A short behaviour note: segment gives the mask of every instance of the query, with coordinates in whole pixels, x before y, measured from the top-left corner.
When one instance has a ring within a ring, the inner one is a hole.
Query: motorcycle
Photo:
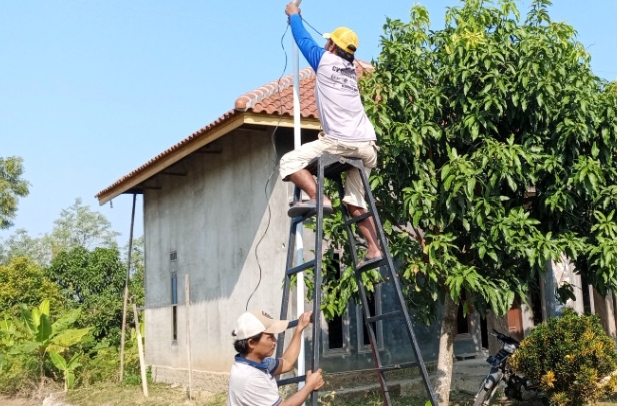
[[[548,404],[548,397],[543,393],[531,382],[524,376],[515,374],[514,372],[508,365],[507,359],[516,352],[520,343],[515,339],[499,332],[493,328],[492,334],[499,342],[502,348],[494,355],[490,355],[486,361],[491,367],[490,372],[483,381],[474,399],[473,406],[485,406],[489,404],[496,391],[502,382],[505,384],[504,394],[507,398],[521,401],[534,400],[539,400],[544,404]]]

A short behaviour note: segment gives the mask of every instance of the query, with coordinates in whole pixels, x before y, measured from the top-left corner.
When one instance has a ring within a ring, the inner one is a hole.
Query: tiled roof
[[[121,185],[130,181],[168,157],[195,142],[213,130],[240,114],[248,112],[279,116],[284,115],[293,116],[293,75],[288,75],[241,96],[236,100],[234,109],[227,112],[208,125],[195,132],[188,137],[159,154],[141,166],[119,179],[111,185],[97,193],[95,197],[100,198],[110,192],[115,188],[119,188],[118,194],[126,192],[129,188],[122,190]],[[318,115],[314,95],[315,72],[310,67],[299,70],[300,86],[300,108],[302,118],[318,120]],[[373,69],[369,63],[357,60],[356,69],[360,77],[365,72]]]
[[[263,113],[279,115],[284,114],[293,116],[293,76],[289,75],[261,87],[238,98],[235,103],[235,109],[241,111],[246,111],[250,110],[256,113]],[[318,118],[314,95],[314,80],[315,74],[311,67],[299,71],[300,98],[301,118]]]
[[[239,97],[235,103],[235,109],[241,111],[246,111],[250,110],[257,113],[277,114],[275,115],[287,114],[293,117],[293,76],[289,75],[265,85],[253,91]],[[300,105],[302,118],[313,118],[318,119],[318,114],[315,102],[314,93],[314,80],[315,74],[312,68],[308,67],[299,71],[300,91]],[[363,72],[374,70],[370,63],[360,60],[356,60],[356,70],[359,77],[365,73]]]

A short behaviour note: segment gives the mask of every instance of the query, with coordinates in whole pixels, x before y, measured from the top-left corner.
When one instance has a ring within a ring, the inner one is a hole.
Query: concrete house
[[[234,107],[212,122],[156,156],[98,193],[96,197],[101,205],[123,194],[142,194],[146,272],[145,279],[146,363],[152,366],[153,379],[162,382],[187,382],[189,343],[194,384],[212,391],[225,390],[234,354],[231,335],[236,318],[246,309],[261,309],[276,317],[280,311],[290,218],[286,214],[294,188],[280,180],[277,164],[281,156],[293,148],[293,94],[292,77],[285,77],[239,97]],[[345,316],[329,323],[323,322],[321,365],[330,373],[373,367],[372,359],[360,312],[351,303]],[[481,354],[482,346],[487,347],[487,323],[474,313],[463,318],[461,313],[455,353],[464,356]],[[314,98],[314,72],[308,67],[300,71],[301,105],[300,111],[303,142],[315,139],[320,129]],[[398,338],[405,335],[397,325],[378,327],[378,333],[393,349],[387,352],[385,362],[396,362],[400,356],[408,356],[412,350]],[[505,325],[508,331],[524,333],[533,323],[532,311],[522,306],[503,319],[488,320],[488,328]],[[439,325],[418,327],[416,333],[425,361],[436,360]],[[378,310],[386,311],[391,293],[381,290],[372,304]],[[310,257],[313,238],[309,231],[305,231],[305,257]],[[372,68],[359,61],[358,72]]]

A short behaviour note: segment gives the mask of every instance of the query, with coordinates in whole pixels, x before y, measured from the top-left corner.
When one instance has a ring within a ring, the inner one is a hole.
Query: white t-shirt
[[[276,380],[272,374],[279,365],[279,360],[272,358],[267,358],[261,363],[256,363],[236,355],[236,362],[232,365],[229,382],[228,401],[228,406],[277,406],[283,401],[279,394]]]

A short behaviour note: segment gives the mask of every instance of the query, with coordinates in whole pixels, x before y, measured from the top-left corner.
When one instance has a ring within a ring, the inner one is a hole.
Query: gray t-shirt
[[[375,131],[365,112],[360,97],[355,68],[353,64],[329,52],[325,52],[322,56],[316,73],[315,92],[316,104],[323,130],[329,137],[343,141],[351,142],[372,141],[376,140]]]
[[[283,401],[279,394],[276,380],[272,374],[278,366],[279,362],[273,358],[266,358],[259,364],[237,356],[236,361],[232,366],[229,380],[228,401],[228,406],[277,406]]]

